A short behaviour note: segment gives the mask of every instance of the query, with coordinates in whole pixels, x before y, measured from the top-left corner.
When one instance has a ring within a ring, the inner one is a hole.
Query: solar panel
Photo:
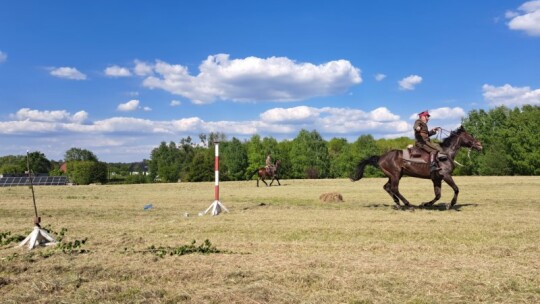
[[[67,185],[68,181],[67,176],[37,176],[33,177],[32,184],[37,186],[40,185]],[[0,187],[23,186],[30,186],[30,179],[27,177],[0,177]]]

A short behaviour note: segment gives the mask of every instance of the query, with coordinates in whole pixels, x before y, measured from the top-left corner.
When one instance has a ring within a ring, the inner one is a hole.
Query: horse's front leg
[[[442,180],[441,178],[437,178],[432,180],[434,188],[435,198],[432,200],[428,202],[425,202],[421,204],[421,207],[430,206],[432,206],[435,202],[439,200],[441,196],[441,188]]]
[[[455,183],[451,175],[444,175],[443,178],[446,183],[454,190],[454,195],[449,205],[447,205],[447,209],[451,209],[457,202],[458,195],[459,193],[459,189],[457,185]]]

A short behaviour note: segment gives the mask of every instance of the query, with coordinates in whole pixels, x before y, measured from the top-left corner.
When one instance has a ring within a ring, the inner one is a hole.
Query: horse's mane
[[[449,147],[456,137],[460,135],[461,133],[465,132],[465,130],[462,125],[458,129],[451,131],[450,130],[450,135],[444,139],[442,143],[439,145],[442,147]]]

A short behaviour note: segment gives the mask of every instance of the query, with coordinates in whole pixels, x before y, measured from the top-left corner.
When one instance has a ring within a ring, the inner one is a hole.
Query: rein
[[[440,132],[437,137],[441,142],[443,139],[443,137],[449,137],[452,133],[454,131],[444,129],[440,127],[438,128],[440,128]]]
[[[440,132],[437,137],[441,141],[443,141],[442,137],[448,137],[454,133],[454,131],[450,130],[445,130],[447,129],[440,128]],[[464,167],[464,165],[460,163],[455,160],[453,160],[453,162],[462,167]],[[468,151],[467,155],[470,160],[470,156],[471,148],[469,148]]]

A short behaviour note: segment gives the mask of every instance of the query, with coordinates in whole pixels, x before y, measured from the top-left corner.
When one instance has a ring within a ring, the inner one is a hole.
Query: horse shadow
[[[395,210],[409,211],[413,211],[417,209],[421,210],[444,211],[452,210],[455,211],[461,211],[465,207],[477,207],[480,205],[477,203],[464,203],[460,204],[458,203],[454,205],[451,209],[447,209],[448,203],[440,203],[434,204],[430,206],[424,206],[416,205],[408,207],[402,205],[398,206],[394,204],[376,204],[378,203],[366,205],[365,208],[391,208]]]
[[[480,205],[476,203],[456,203],[451,209],[447,209],[449,204],[450,203],[439,203],[429,206],[419,206],[415,208],[420,209],[438,211],[446,211],[450,210],[457,211],[462,211],[462,208],[467,207],[477,207]]]

